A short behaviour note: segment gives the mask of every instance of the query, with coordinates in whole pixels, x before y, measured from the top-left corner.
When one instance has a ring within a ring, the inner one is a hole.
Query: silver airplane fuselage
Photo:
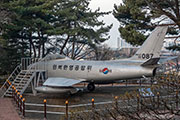
[[[76,79],[80,79],[83,81],[98,83],[99,84],[110,83],[117,80],[129,79],[136,78],[141,78],[142,76],[146,76],[148,77],[153,76],[155,72],[155,68],[153,67],[145,67],[141,66],[142,62],[141,61],[133,60],[122,60],[102,61],[80,61],[68,59],[61,59],[59,60],[52,60],[48,62],[48,77],[58,77],[60,76],[66,78]]]

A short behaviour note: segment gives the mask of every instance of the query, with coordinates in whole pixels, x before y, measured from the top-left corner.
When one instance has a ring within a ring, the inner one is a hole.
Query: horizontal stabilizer
[[[146,66],[153,65],[157,65],[159,62],[159,64],[163,64],[171,60],[177,59],[178,57],[177,56],[173,56],[173,57],[159,58],[153,58],[143,63],[141,66]]]
[[[153,65],[157,65],[158,62],[160,58],[153,58],[143,63],[141,66],[146,66]]]
[[[73,85],[81,82],[81,80],[72,79],[59,77],[55,77],[53,78],[49,78],[44,82],[43,86],[59,87],[69,87]]]
[[[160,58],[159,63],[162,64],[163,64],[167,62],[178,58],[178,56],[174,56],[172,57]]]

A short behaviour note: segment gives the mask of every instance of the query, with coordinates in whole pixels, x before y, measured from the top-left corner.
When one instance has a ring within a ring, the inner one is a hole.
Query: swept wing
[[[43,86],[56,87],[69,87],[78,83],[82,82],[83,80],[72,79],[68,78],[58,77],[50,77],[52,78],[48,78],[44,83]]]

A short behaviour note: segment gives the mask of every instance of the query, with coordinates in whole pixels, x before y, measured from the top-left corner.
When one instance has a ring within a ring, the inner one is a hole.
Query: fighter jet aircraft
[[[135,55],[130,58],[126,59],[115,60],[105,61],[88,61],[82,60],[84,61],[73,60],[63,56],[59,55],[49,56],[45,58],[47,61],[46,65],[47,67],[48,75],[48,79],[44,82],[43,86],[39,87],[36,88],[37,91],[48,93],[57,93],[61,91],[61,90],[65,91],[69,91],[72,87],[74,85],[78,83],[84,82],[88,82],[87,89],[92,92],[95,88],[95,84],[101,84],[112,83],[119,80],[139,78],[142,78],[143,76],[148,77],[154,76],[156,74],[156,70],[158,62],[160,58],[160,52],[163,45],[163,41],[168,28],[167,26],[157,26],[143,44],[140,48],[135,54]],[[35,64],[41,66],[45,65],[41,62],[39,62]]]

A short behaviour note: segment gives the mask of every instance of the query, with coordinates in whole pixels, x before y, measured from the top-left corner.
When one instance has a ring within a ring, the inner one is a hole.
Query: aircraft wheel
[[[88,90],[90,91],[94,91],[95,87],[94,83],[89,83],[87,87]]]

